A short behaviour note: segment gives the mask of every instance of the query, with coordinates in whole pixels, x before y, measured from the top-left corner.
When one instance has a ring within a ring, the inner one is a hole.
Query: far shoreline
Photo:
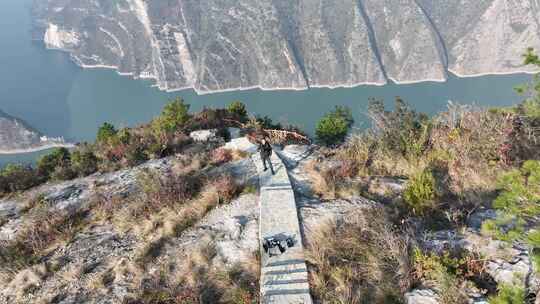
[[[137,75],[132,72],[121,72],[119,66],[109,65],[89,65],[85,64],[68,50],[45,46],[45,49],[51,51],[59,51],[68,54],[70,61],[82,70],[90,70],[94,69],[103,70],[110,70],[123,77],[127,77],[133,80],[148,80],[154,83],[149,86],[163,92],[172,93],[191,90],[200,96],[238,91],[260,90],[261,91],[305,91],[314,88],[321,88],[333,90],[335,89],[354,88],[365,86],[376,86],[380,87],[391,84],[400,85],[407,85],[432,82],[435,83],[444,83],[448,81],[450,75],[463,79],[490,76],[527,75],[532,75],[539,74],[540,70],[536,71],[518,69],[511,71],[506,71],[500,72],[496,71],[466,74],[447,66],[444,78],[425,78],[408,81],[406,80],[398,80],[390,77],[379,82],[372,82],[368,81],[352,83],[345,83],[312,85],[293,87],[295,86],[286,87],[267,87],[261,84],[243,87],[237,87],[209,90],[203,90],[193,85],[189,86],[174,88],[163,87],[154,75]]]
[[[38,147],[25,149],[20,149],[6,150],[0,149],[0,156],[3,155],[9,155],[26,154],[43,151],[46,150],[57,148],[64,148],[71,149],[77,147],[77,146],[78,145],[74,144],[64,143],[66,144],[49,144]]]

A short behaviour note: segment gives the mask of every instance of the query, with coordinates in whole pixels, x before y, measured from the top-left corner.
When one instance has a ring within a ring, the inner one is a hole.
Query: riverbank
[[[57,148],[66,148],[70,149],[76,147],[76,144],[64,143],[60,143],[58,144],[48,144],[33,148],[23,149],[4,150],[0,149],[0,155],[9,155],[24,154],[38,152],[50,149]]]
[[[114,71],[118,75],[124,77],[128,77],[133,80],[148,80],[154,83],[152,87],[166,93],[178,93],[193,90],[199,96],[223,93],[237,92],[254,90],[267,91],[305,91],[313,88],[322,89],[350,89],[359,88],[363,86],[374,86],[381,87],[392,83],[398,85],[407,85],[429,83],[446,83],[453,76],[464,79],[487,76],[507,76],[524,74],[527,75],[533,75],[540,73],[540,69],[534,70],[523,68],[510,71],[490,71],[479,73],[463,73],[449,67],[445,72],[445,77],[441,78],[424,78],[412,80],[398,80],[392,77],[378,81],[369,81],[349,83],[321,84],[314,84],[308,83],[302,86],[275,86],[271,87],[260,84],[249,86],[234,87],[209,90],[203,89],[194,85],[179,87],[168,87],[167,84],[160,83],[158,79],[155,75],[144,74],[138,75],[132,72],[121,72],[119,66],[111,65],[91,65],[85,64],[71,52],[65,49],[53,48],[47,47],[47,51],[60,51],[68,54],[71,61],[82,70],[97,70],[102,69]]]

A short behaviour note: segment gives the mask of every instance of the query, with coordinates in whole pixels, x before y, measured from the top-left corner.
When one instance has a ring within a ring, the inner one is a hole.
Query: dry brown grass
[[[89,211],[86,209],[80,209],[73,212],[51,209],[44,204],[34,209],[31,213],[26,216],[25,221],[14,239],[9,241],[5,241],[0,248],[0,267],[5,270],[4,275],[17,272],[19,270],[35,264],[39,261],[39,258],[60,244],[68,241],[89,222],[87,216]]]
[[[43,265],[35,265],[19,272],[14,276],[10,283],[3,286],[5,292],[14,296],[15,297],[10,299],[11,303],[28,303],[28,299],[26,295],[33,290],[39,288],[44,279],[47,274],[47,268]]]
[[[259,287],[259,261],[254,253],[252,259],[241,265],[237,264],[228,267],[215,258],[217,253],[214,241],[207,237],[198,241],[188,252],[184,253],[174,262],[166,260],[156,266],[158,271],[145,274],[144,284],[139,287],[138,292],[128,303],[146,304],[157,303],[183,304],[190,303],[216,303],[247,304],[258,303]]]
[[[167,206],[144,221],[138,221],[139,226],[138,235],[145,237],[147,240],[139,250],[137,257],[138,262],[142,265],[146,265],[160,255],[162,249],[170,238],[176,237],[180,236],[183,232],[205,216],[209,211],[221,204],[229,203],[240,192],[240,188],[230,175],[220,175],[207,180],[199,193],[190,200],[174,205]],[[131,224],[131,230],[135,226]]]
[[[178,175],[186,175],[191,173],[196,172],[207,166],[210,160],[207,153],[197,153],[193,154],[185,155],[187,154],[176,155],[175,162],[172,169],[172,173]]]
[[[407,238],[394,232],[384,213],[381,209],[364,210],[363,213],[355,213],[346,218],[343,223],[329,222],[322,226],[316,231],[309,234],[306,256],[308,262],[312,292],[315,298],[323,303],[399,303],[403,292],[407,290],[411,283],[411,274]]]
[[[449,173],[453,181],[451,186],[454,193],[462,194],[467,201],[477,200],[482,193],[494,191],[496,178],[511,162],[511,156],[505,147],[510,141],[513,128],[513,117],[509,115],[495,114],[488,111],[462,106],[451,105],[448,111],[440,114],[436,119],[436,127],[432,130],[431,140],[434,151],[445,151],[449,165]]]
[[[141,290],[143,280],[148,279],[147,267],[154,264],[170,240],[179,236],[217,206],[228,203],[240,193],[241,188],[229,174],[212,173],[215,166],[205,151],[200,154],[178,156],[171,171],[165,174],[150,170],[142,173],[138,178],[139,190],[128,197],[112,196],[107,193],[100,193],[100,185],[95,185],[96,196],[82,209],[73,214],[54,209],[39,195],[28,199],[24,225],[16,240],[0,244],[0,282],[7,284],[17,276],[21,269],[27,269],[38,262],[40,257],[70,239],[88,224],[113,225],[118,232],[138,236],[140,240],[133,259],[109,266],[102,272],[85,275],[82,265],[73,265],[63,269],[51,270],[58,275],[59,282],[71,282],[84,275],[87,289],[99,293],[107,292],[108,286],[117,281],[128,284],[129,288],[136,291]],[[201,282],[195,282],[187,289],[180,285],[173,287],[161,284],[157,294],[146,290],[149,299],[133,303],[186,303],[179,300],[186,296],[188,300],[192,289],[197,295],[208,294],[210,289],[223,300],[226,296],[217,285],[222,274],[209,266],[212,262],[208,259],[199,258],[196,262],[209,273],[207,286],[199,286]],[[222,287],[231,290],[244,283],[243,279],[236,278]],[[228,151],[231,160],[246,157],[242,152]],[[171,294],[167,291],[174,293],[174,302],[169,298],[161,302],[154,300],[161,299],[159,294]],[[201,250],[202,254],[211,257],[211,250]],[[179,277],[180,273],[175,272],[174,276]]]
[[[235,149],[231,151],[233,159],[233,160],[237,160],[244,159],[250,156],[250,154],[248,152],[236,149]]]
[[[462,224],[469,214],[483,204],[488,204],[495,194],[497,177],[523,159],[530,159],[532,151],[523,141],[527,140],[533,142],[538,139],[518,135],[527,131],[524,126],[516,122],[516,116],[510,112],[488,111],[473,107],[450,104],[448,110],[428,120],[417,121],[422,127],[408,130],[413,124],[395,121],[395,113],[384,118],[384,123],[376,128],[352,136],[347,143],[326,157],[324,162],[313,162],[307,166],[313,185],[314,192],[322,198],[348,198],[348,196],[369,193],[362,183],[354,182],[367,176],[382,176],[410,178],[435,167],[444,167],[444,174],[435,176],[436,183],[444,186],[444,192],[437,200],[441,218],[445,218],[449,223]]]
[[[323,199],[350,198],[361,194],[361,182],[353,177],[355,177],[357,171],[357,167],[354,162],[348,161],[338,161],[333,164],[329,164],[313,160],[306,164],[305,169],[309,177],[313,193]]]
[[[218,165],[231,161],[233,158],[232,151],[228,149],[223,148],[219,148],[214,150],[213,150],[211,154],[211,160],[214,165]]]

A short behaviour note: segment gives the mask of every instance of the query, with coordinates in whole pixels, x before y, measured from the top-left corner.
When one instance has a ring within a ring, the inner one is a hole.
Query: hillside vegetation
[[[495,210],[496,216],[483,221],[480,232],[485,238],[503,241],[511,249],[512,244],[526,246],[536,271],[540,271],[540,246],[538,237],[540,232],[540,79],[536,76],[532,83],[516,89],[524,96],[524,101],[514,107],[485,109],[472,106],[449,103],[447,110],[432,117],[416,112],[402,99],[396,98],[393,110],[386,109],[381,100],[370,100],[369,110],[372,126],[367,130],[350,135],[342,146],[320,150],[321,157],[312,161],[307,165],[315,194],[324,200],[347,199],[363,196],[385,203],[384,211],[377,216],[382,223],[375,222],[367,223],[352,218],[344,223],[333,223],[322,230],[310,247],[315,258],[312,270],[316,297],[323,302],[362,303],[367,299],[377,303],[400,303],[404,299],[395,293],[414,287],[435,289],[439,303],[468,303],[467,290],[477,288],[490,296],[490,303],[525,303],[526,297],[532,300],[539,287],[521,283],[496,285],[486,272],[488,257],[451,246],[436,253],[423,249],[419,235],[426,233],[451,232],[457,235],[467,230],[472,215],[481,210]],[[373,179],[390,179],[405,180],[404,189],[397,194],[390,189],[373,191]],[[527,64],[540,65],[538,57],[530,50],[525,56]],[[399,273],[391,279],[384,279],[384,274],[393,269]],[[385,284],[369,285],[380,280]],[[395,233],[403,236],[395,241]],[[320,261],[322,253],[327,262]],[[394,222],[390,226],[385,221]]]
[[[423,303],[412,300],[418,290],[440,304],[489,302],[499,304],[538,302],[540,290],[540,78],[536,77],[531,84],[518,88],[525,101],[512,107],[487,109],[449,103],[447,110],[430,117],[413,109],[400,97],[389,110],[381,100],[369,100],[370,128],[350,134],[354,122],[351,110],[339,106],[322,118],[316,127],[316,145],[304,145],[309,152],[288,169],[296,192],[304,233],[311,291],[316,303]],[[10,165],[0,170],[0,286],[0,303],[121,303],[126,304],[259,303],[258,187],[256,169],[247,152],[224,149],[232,126],[252,140],[267,134],[275,144],[306,143],[306,136],[297,128],[274,123],[267,117],[250,117],[244,104],[235,101],[226,109],[206,109],[192,114],[183,99],[174,99],[150,123],[133,128],[118,129],[107,122],[98,129],[95,143],[84,143],[72,150],[58,149],[39,159],[36,166]],[[192,131],[216,129],[211,140],[195,141]],[[540,59],[530,49],[524,63],[540,66]],[[309,210],[323,210],[320,222]],[[288,157],[286,146],[280,155]]]

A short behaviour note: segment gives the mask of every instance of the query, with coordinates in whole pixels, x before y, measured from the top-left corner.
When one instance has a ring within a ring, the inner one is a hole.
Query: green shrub
[[[535,270],[536,273],[540,273],[540,250],[539,248],[535,248],[533,251],[532,258],[531,256],[532,260],[533,264],[534,264]]]
[[[66,172],[69,171],[71,166],[71,156],[69,151],[65,148],[56,148],[50,153],[41,157],[37,162],[37,169],[38,173],[46,179],[50,179],[56,170],[55,178],[62,180],[72,178],[72,174]]]
[[[348,127],[352,127],[354,123],[354,119],[352,115],[352,111],[348,107],[344,106],[338,106],[337,105],[332,113],[334,116],[343,118],[346,122]]]
[[[119,142],[119,143],[128,145],[131,141],[132,137],[130,130],[128,128],[124,128],[119,131],[118,130],[117,136],[116,136]]]
[[[4,169],[0,170],[0,194],[4,194],[16,191],[20,191],[25,190],[40,184],[42,180],[38,175],[36,171],[29,166],[24,166],[16,164],[8,164]]]
[[[256,194],[257,192],[257,187],[253,185],[247,185],[243,188],[242,193],[243,194]]]
[[[282,129],[282,125],[279,123],[274,123],[272,119],[268,116],[263,116],[257,115],[255,118],[256,123],[258,126],[259,127],[265,129]]]
[[[52,180],[61,181],[70,180],[76,177],[77,176],[77,172],[75,172],[69,164],[67,165],[62,165],[55,167],[54,171],[50,174],[50,179]]]
[[[521,288],[516,287],[508,285],[502,285],[499,290],[497,295],[489,298],[489,304],[521,304],[525,303],[525,291]]]
[[[408,182],[403,194],[404,201],[413,213],[419,215],[423,215],[427,212],[434,209],[436,205],[436,201],[438,194],[436,181],[431,171],[426,169],[412,177]]]
[[[508,214],[514,215],[520,218],[534,216],[540,214],[540,162],[531,160],[525,162],[520,170],[512,170],[501,176],[498,182],[498,186],[501,192],[495,200],[493,204],[494,208]]]
[[[467,303],[467,296],[461,287],[469,275],[479,275],[483,271],[479,264],[473,262],[478,260],[476,256],[465,255],[460,257],[456,257],[452,256],[447,252],[440,254],[431,253],[427,254],[423,253],[420,249],[415,248],[413,254],[414,275],[418,281],[434,284],[439,291],[440,303]]]
[[[529,160],[524,163],[520,169],[514,169],[507,172],[500,177],[498,181],[499,194],[493,203],[493,207],[498,211],[496,219],[485,221],[482,225],[482,233],[497,239],[508,241],[529,241],[535,249],[540,247],[540,236],[535,232],[525,234],[525,228],[530,221],[530,219],[540,215],[540,162]]]
[[[92,151],[88,149],[82,150],[84,151],[78,150],[74,151],[71,155],[71,161],[73,170],[80,176],[86,176],[95,173],[98,169],[98,159]]]
[[[396,97],[395,103],[393,111],[387,111],[382,100],[370,99],[368,107],[368,112],[372,122],[372,127],[379,140],[380,147],[389,151],[399,153],[404,156],[416,157],[422,154],[428,147],[431,130],[431,124],[428,116],[422,113],[418,113],[411,108],[405,101],[398,97]]]
[[[528,243],[532,246],[538,248],[540,248],[540,230],[533,230],[535,231],[530,231],[528,234]]]
[[[185,103],[182,98],[177,97],[177,98],[166,105],[163,110],[160,116],[156,118],[153,122],[153,127],[155,132],[159,134],[164,133],[172,133],[181,129],[186,125],[190,118],[189,111],[190,105]]]
[[[494,220],[487,220],[482,223],[481,230],[482,234],[489,236],[493,238],[505,241],[511,242],[517,240],[522,240],[524,236],[524,228],[525,222],[521,219],[515,216],[502,213]]]
[[[316,129],[316,135],[318,142],[324,145],[329,146],[334,146],[343,143],[348,133],[354,122],[351,111],[347,107],[336,106],[335,110],[325,115],[318,123]]]
[[[143,147],[136,145],[131,145],[126,148],[124,158],[125,156],[126,164],[129,166],[136,166],[148,160],[148,156],[145,152]]]
[[[96,138],[98,142],[106,143],[107,142],[117,134],[117,131],[115,127],[111,124],[107,122],[105,122],[98,130],[97,134],[97,138]]]
[[[536,119],[540,119],[540,100],[525,100],[520,106],[524,115],[525,115],[529,118],[534,120]]]
[[[246,121],[248,117],[248,115],[246,107],[242,102],[238,101],[234,101],[229,105],[227,109],[229,113],[233,115],[242,122]]]
[[[528,240],[527,240],[529,244],[532,248],[532,260],[535,266],[535,271],[540,274],[540,230],[535,230],[528,233]]]

